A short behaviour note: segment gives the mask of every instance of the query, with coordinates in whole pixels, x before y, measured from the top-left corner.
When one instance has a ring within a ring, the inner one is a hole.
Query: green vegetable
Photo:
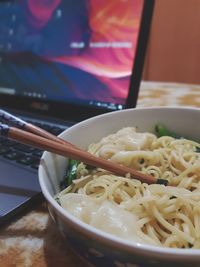
[[[166,136],[170,136],[178,139],[183,138],[183,137],[171,131],[161,124],[156,124],[155,127],[155,131],[157,136],[159,137]]]
[[[199,153],[200,153],[200,147],[196,147],[196,152]]]
[[[169,130],[164,126],[161,124],[156,124],[155,126],[155,130],[157,137],[168,136],[170,136],[174,138],[179,139],[183,138],[187,139],[187,138],[177,134],[178,133],[175,133]],[[200,153],[200,148],[198,145],[196,148],[196,152],[199,153]]]
[[[56,196],[55,199],[58,204],[61,205],[59,197]]]
[[[67,186],[69,186],[72,182],[73,180],[77,178],[77,168],[80,162],[76,160],[70,159],[69,159],[67,171],[63,181],[61,187],[64,188]]]

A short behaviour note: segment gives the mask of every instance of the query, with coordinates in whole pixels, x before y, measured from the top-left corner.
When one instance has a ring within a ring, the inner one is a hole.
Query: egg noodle
[[[200,154],[198,151],[200,145],[193,141],[185,139],[176,139],[172,137],[165,136],[158,138],[152,133],[143,133],[137,132],[135,127],[126,127],[113,134],[103,138],[100,142],[90,145],[88,149],[89,152],[103,158],[131,167],[144,173],[153,175],[157,178],[167,179],[169,182],[169,186],[155,184],[149,185],[141,182],[135,179],[131,179],[128,174],[124,177],[117,176],[101,169],[87,169],[83,163],[79,163],[77,178],[72,184],[58,195],[61,205],[70,212],[83,221],[95,227],[123,238],[153,245],[176,248],[200,248]]]

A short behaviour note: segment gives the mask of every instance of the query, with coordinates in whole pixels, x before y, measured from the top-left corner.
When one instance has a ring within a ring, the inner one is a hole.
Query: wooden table
[[[65,244],[48,214],[46,203],[44,203],[35,209],[30,211],[0,230],[0,267],[35,267],[55,266],[62,267],[66,266],[73,267],[89,266],[84,262],[75,256]],[[137,107],[152,106],[187,106],[200,107],[200,85],[194,85],[169,83],[142,82]]]

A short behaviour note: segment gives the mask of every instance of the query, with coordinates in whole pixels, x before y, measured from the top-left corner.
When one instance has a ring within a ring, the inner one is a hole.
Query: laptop
[[[136,106],[153,9],[153,0],[129,0],[125,1],[115,0],[76,0],[38,1],[30,0],[0,1],[0,108],[9,112],[27,121],[37,125],[57,135],[65,129],[87,118],[104,113]],[[37,170],[40,158],[43,152],[35,148],[26,146],[5,138],[1,137],[0,141],[0,225],[9,222],[19,215],[42,201],[42,195],[39,184]]]

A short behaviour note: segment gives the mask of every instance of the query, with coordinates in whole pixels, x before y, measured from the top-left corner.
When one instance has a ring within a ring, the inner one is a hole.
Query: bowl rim
[[[54,209],[58,213],[64,218],[74,225],[88,234],[94,236],[99,239],[105,242],[115,244],[118,248],[123,246],[123,250],[133,251],[133,249],[141,252],[142,253],[155,254],[159,257],[171,257],[171,259],[179,258],[181,255],[181,261],[191,258],[194,260],[200,260],[200,249],[192,249],[188,248],[184,249],[178,248],[173,248],[163,247],[139,243],[121,238],[109,233],[107,233],[83,222],[71,214],[59,205],[47,189],[44,181],[42,177],[42,166],[40,162],[38,171],[39,181],[42,192],[47,201]],[[182,110],[195,111],[200,112],[200,108],[195,107],[175,106],[157,106],[153,107],[138,107],[134,109],[128,109],[116,111],[99,115],[85,120],[78,123],[74,125],[62,132],[59,136],[63,135],[68,131],[88,122],[91,122],[101,117],[112,116],[112,113],[130,112],[134,112],[136,110],[158,110]],[[52,153],[45,151],[40,159],[45,159],[47,155]]]

